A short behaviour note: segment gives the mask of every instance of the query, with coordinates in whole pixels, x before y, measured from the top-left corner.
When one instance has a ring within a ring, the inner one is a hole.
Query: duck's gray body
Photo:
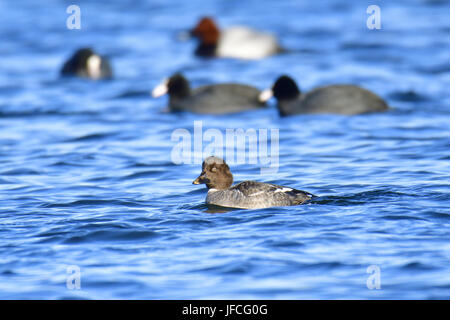
[[[169,106],[172,111],[187,111],[196,113],[211,114],[219,114],[232,113],[264,108],[267,105],[258,100],[260,90],[250,86],[238,84],[220,84],[216,85],[212,85],[204,86],[194,89],[189,97],[178,98],[176,97],[170,97]]]
[[[285,206],[300,205],[315,197],[310,193],[290,188],[272,184],[252,181],[245,181],[224,190],[209,189],[206,199],[206,203],[226,207],[249,209],[254,209],[278,206]]]
[[[301,95],[297,99],[291,100],[284,100],[278,101],[278,107],[281,115],[303,114],[326,113],[350,115],[384,111],[388,109],[388,106],[384,100],[370,91],[354,85],[332,85],[330,86],[320,87]]]

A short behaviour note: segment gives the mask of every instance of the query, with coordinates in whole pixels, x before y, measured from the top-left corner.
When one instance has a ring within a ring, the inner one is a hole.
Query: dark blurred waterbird
[[[112,69],[108,60],[108,59],[95,53],[91,48],[83,48],[78,50],[72,55],[68,61],[66,61],[61,70],[61,75],[66,76],[74,76],[93,79],[95,80],[99,79],[103,79],[112,78]]]
[[[342,84],[319,87],[306,93],[302,93],[293,79],[285,75],[278,78],[271,89],[264,90],[259,97],[261,102],[265,102],[273,96],[277,99],[277,106],[281,116],[285,116],[297,114],[325,113],[350,115],[385,111],[389,109],[387,103],[380,97],[374,93],[366,89],[353,85],[348,85]]]
[[[152,90],[152,97],[159,97],[168,93],[169,96],[169,107],[170,111],[186,111],[205,114],[224,114],[259,109],[266,107],[266,102],[260,102],[258,98],[261,93],[259,89],[248,85],[232,83],[217,84],[201,86],[191,90],[188,80],[181,73],[177,73],[168,78],[164,79],[161,83]]]

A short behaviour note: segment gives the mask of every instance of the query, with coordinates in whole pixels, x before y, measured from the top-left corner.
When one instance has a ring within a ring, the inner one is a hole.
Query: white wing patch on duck
[[[281,192],[289,192],[294,190],[292,188],[284,187],[282,188],[277,189],[274,193]]]

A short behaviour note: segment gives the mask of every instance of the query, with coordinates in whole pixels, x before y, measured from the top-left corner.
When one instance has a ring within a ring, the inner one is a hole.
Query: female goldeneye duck
[[[189,33],[200,41],[194,54],[205,57],[219,57],[243,59],[259,59],[276,54],[284,51],[278,43],[277,39],[273,35],[254,30],[250,28],[241,26],[237,26],[221,30],[217,26],[211,17],[204,17],[198,23],[195,28]]]
[[[278,78],[272,88],[263,91],[259,98],[261,102],[267,102],[273,95],[277,100],[277,106],[281,116],[286,116],[296,114],[328,113],[333,114],[341,114],[350,115],[385,111],[389,109],[387,103],[380,97],[374,93],[366,89],[353,85],[331,85],[317,88],[303,95],[293,79],[285,75]]]
[[[169,94],[169,107],[170,111],[186,111],[204,114],[224,114],[264,108],[267,104],[264,102],[260,102],[258,98],[261,92],[260,90],[251,86],[239,84],[229,83],[201,86],[195,89],[191,90],[188,80],[180,73],[176,73],[168,79],[164,79],[162,83],[155,87],[152,92],[152,96],[156,98],[166,94]]]
[[[99,79],[112,78],[112,71],[109,62],[106,58],[101,56],[97,54],[90,48],[83,48],[76,51],[73,55],[63,66],[61,70],[61,75],[66,76],[76,76],[85,78],[89,78],[95,80]]]
[[[205,159],[202,165],[202,171],[199,177],[192,184],[206,184],[208,191],[206,199],[206,203],[224,207],[240,208],[245,209],[254,209],[278,206],[287,206],[300,205],[310,200],[315,196],[307,192],[273,184],[251,181],[245,181],[232,186],[233,181],[233,177],[228,166],[223,159],[213,156]]]

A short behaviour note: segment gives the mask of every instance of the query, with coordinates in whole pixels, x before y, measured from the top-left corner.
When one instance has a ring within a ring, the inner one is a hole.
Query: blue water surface
[[[74,1],[0,1],[0,299],[450,299],[450,25],[448,1],[366,1],[236,0]],[[172,158],[174,129],[186,129],[193,133],[194,121],[201,121],[204,129],[279,129],[279,169],[262,175],[260,162],[230,165],[236,181],[255,180],[286,185],[314,193],[320,197],[306,206],[217,212],[204,205],[206,188],[190,184],[200,172],[202,153],[193,154],[193,163],[175,164]],[[196,85],[224,82],[249,83],[261,89],[269,87],[277,76],[288,72],[305,91],[324,84],[353,83],[368,88],[386,99],[393,109],[386,113],[355,116],[307,115],[279,118],[273,100],[267,110],[222,116],[166,113],[167,98],[151,99],[149,91],[165,77],[180,70]],[[192,54],[196,42],[179,41],[178,36],[205,14],[216,16],[220,26],[245,25],[275,33],[291,52],[257,61],[222,59],[198,59]],[[110,82],[59,78],[59,68],[74,50],[87,45],[110,57],[116,78]],[[68,30],[66,8],[73,3],[81,7],[81,30]],[[381,30],[368,30],[366,8],[372,4],[381,6]],[[79,289],[74,277],[73,270],[80,270]]]

